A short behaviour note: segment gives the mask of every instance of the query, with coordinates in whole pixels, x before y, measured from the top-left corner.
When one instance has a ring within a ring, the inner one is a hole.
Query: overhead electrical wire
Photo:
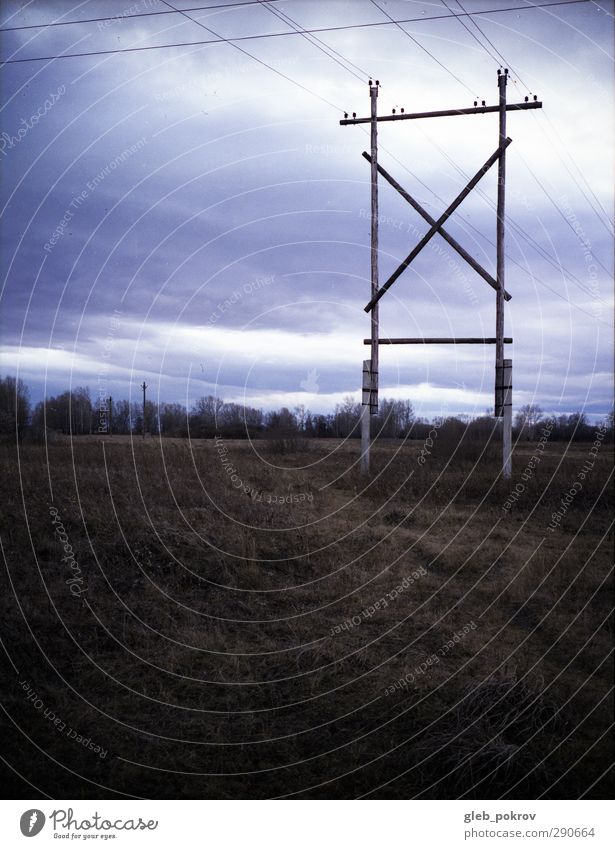
[[[613,222],[592,189],[585,176],[571,155],[564,146],[564,151],[576,169],[588,190],[600,208],[601,213],[597,211],[591,202],[587,197],[583,189],[557,149],[556,152],[566,170],[597,216],[604,223],[606,220],[605,227],[610,236],[613,236]],[[546,121],[550,126],[555,134],[555,138],[559,141],[557,130],[551,121],[548,114],[543,108],[542,112]],[[549,135],[544,127],[539,126],[545,137],[549,138]]]
[[[316,97],[338,111],[340,108],[327,99],[317,94],[299,82],[290,77],[278,69],[257,57],[232,41],[225,39],[221,39],[227,42],[233,47],[256,62],[265,67],[292,84],[306,92]],[[217,38],[221,38],[219,34],[201,22],[196,20],[182,10],[175,9],[167,0],[159,0],[171,9],[179,13],[188,20],[216,36]]]
[[[529,243],[542,257],[558,271],[568,276],[571,281],[575,283],[584,293],[593,297],[595,295],[574,274],[566,269],[555,259],[522,227],[515,220],[508,216],[509,223],[515,232]],[[468,176],[463,170],[438,144],[429,139],[429,140],[447,160],[451,165],[463,178],[467,180]],[[480,196],[496,211],[496,204],[483,190],[477,187],[476,192]],[[537,181],[542,189],[550,200],[552,200],[543,185]],[[608,304],[600,298],[598,299],[608,306]],[[571,222],[567,222],[570,227]]]
[[[556,153],[562,164],[577,186],[589,206],[599,219],[609,235],[613,234],[612,224],[581,171],[576,167],[587,187],[604,213],[606,223],[603,217],[595,208],[583,189],[578,183],[557,148]],[[510,68],[529,93],[529,88],[523,81],[520,76],[513,68],[506,58],[497,48],[475,21],[471,18],[472,22],[481,34],[489,43],[506,66]],[[523,160],[531,175],[550,201],[574,232],[574,227],[565,217],[549,193],[525,161]],[[493,55],[468,28],[464,21],[460,19],[459,22],[475,39],[488,56],[493,60]],[[526,239],[542,252],[544,250],[524,230],[511,219],[511,223],[521,231]],[[567,272],[571,278],[579,285],[584,285],[571,272]],[[548,134],[536,118],[539,128],[548,141]],[[552,265],[559,266],[545,251],[545,257]],[[465,8],[460,0],[455,0],[465,13]],[[610,273],[597,257],[597,261],[607,273]],[[450,10],[447,0],[442,0],[443,4]],[[477,192],[486,198],[480,187]],[[461,169],[457,169],[462,173]]]
[[[385,21],[305,29],[298,31],[259,34],[226,38],[220,36],[216,39],[147,46],[136,48],[119,48],[86,52],[14,59],[0,60],[0,65],[59,59],[138,52],[154,50],[222,43],[232,43],[270,38],[277,38],[298,35],[381,27],[390,25],[453,18],[460,18],[459,14],[453,15],[445,14],[441,15]],[[501,13],[511,11],[523,11],[548,7],[573,5],[591,2],[589,0],[557,0],[555,2],[537,3],[483,10],[466,14],[473,16],[477,15]],[[101,18],[88,21],[93,23],[97,20],[116,20],[116,18]],[[16,31],[21,28],[0,29],[0,31]],[[78,24],[83,22],[75,21],[73,22],[62,22],[62,24]],[[185,10],[172,10],[185,16]],[[140,17],[153,13],[143,13],[133,17]],[[53,25],[40,25],[40,29]],[[196,23],[195,19],[188,18]]]
[[[10,28],[0,27],[0,32],[8,32],[32,29],[41,29],[52,27],[74,25],[112,21],[120,21],[129,19],[160,16],[176,14],[175,10],[160,10],[151,12],[131,13],[99,18],[86,19],[66,21],[53,21],[48,23],[25,25]],[[261,0],[241,0],[241,2],[231,2],[231,3],[192,7],[182,10],[186,12],[197,11],[205,11],[213,9],[220,9],[240,7],[260,4]],[[269,0],[269,2],[280,2],[283,0]]]
[[[544,257],[544,258],[557,268],[560,270],[564,271],[565,270],[561,268],[561,265],[558,266],[558,265],[540,245],[530,236],[518,225],[514,222],[510,221],[517,229],[523,233],[523,234],[534,246]],[[343,65],[334,57],[330,55],[323,50],[318,45],[314,44],[313,46],[314,46],[321,50],[321,52],[325,52],[325,55],[327,55],[332,59],[339,65],[349,72],[353,74],[353,76],[356,76],[353,71],[349,70],[351,69]],[[184,16],[189,20],[191,20],[196,23],[200,26],[208,31],[213,33],[214,32],[210,28],[198,21],[196,21],[188,15],[184,13]],[[453,74],[434,56],[429,51],[425,50],[431,58],[435,61],[442,67],[450,73]],[[389,17],[387,13],[382,10],[375,1],[376,0],[371,0],[372,4],[382,11],[385,16]],[[581,282],[569,272],[567,272],[572,278],[573,280],[577,282],[579,286],[583,287]],[[300,84],[296,83],[296,81],[292,80],[285,75],[283,75],[284,77],[294,83],[295,85],[299,85],[306,90],[310,91],[304,87]],[[175,8],[166,0],[161,0],[161,2],[165,3],[165,5],[169,6],[170,10]],[[417,45],[422,47],[418,41],[411,36],[409,36]],[[296,21],[293,20],[289,18],[290,21],[292,21],[292,25],[295,26],[299,26]],[[281,17],[277,14],[277,10],[270,9],[269,11],[275,14],[279,17]],[[342,56],[342,57],[347,64],[350,64],[350,61],[346,59],[347,58]],[[273,68],[270,69],[274,70],[277,74],[278,73],[277,69]],[[253,58],[257,58],[252,56],[252,55],[253,54],[246,54]],[[405,30],[401,30],[407,35],[409,35]],[[580,309],[583,309],[579,307],[578,306],[578,305],[573,305]],[[468,91],[472,91],[466,86],[464,87],[466,87]],[[462,80],[458,80],[462,85],[466,85],[460,82]],[[334,106],[334,108],[338,108],[333,104],[329,104]],[[266,3],[261,4],[266,7]],[[587,292],[584,288],[584,290],[587,295]],[[244,52],[241,48],[237,48],[243,51]],[[262,61],[257,59],[258,62]],[[315,94],[314,92],[310,92],[310,93]],[[461,171],[461,168],[457,170]],[[568,301],[568,302],[572,304],[573,303]],[[260,63],[263,64],[267,64],[265,63]],[[267,65],[267,67],[271,67],[269,66]],[[308,41],[310,41],[309,38]],[[455,76],[454,73],[453,76]],[[481,194],[483,194],[482,191]]]
[[[432,59],[444,70],[472,95],[472,91],[455,73],[448,68],[438,59],[401,25],[402,22],[396,20],[391,16],[374,0],[369,0],[389,21],[397,26],[400,31],[406,35],[409,39]]]
[[[524,87],[529,91],[529,89],[518,73],[497,48],[476,21],[474,21],[473,17],[469,15],[469,20],[496,53],[497,57],[503,62],[503,66],[507,66],[514,74]],[[467,16],[467,11],[461,2],[461,0],[456,0],[457,4],[462,10],[464,16]],[[468,28],[462,18],[462,16],[458,16],[460,23],[462,23],[467,30]],[[445,0],[441,1],[449,8]],[[476,39],[480,45],[481,44],[480,40]]]
[[[560,207],[539,178],[534,172],[525,158],[521,153],[517,153],[530,174],[540,187],[560,216],[565,221],[567,225],[577,237],[579,236],[572,223],[566,216]],[[595,261],[607,274],[611,274],[612,270],[606,267],[598,257],[592,252],[592,256]]]
[[[226,38],[221,36],[209,27],[187,14],[188,10],[177,9],[165,0],[159,0],[169,7],[169,13],[179,14],[214,35],[216,40],[211,40],[195,42],[188,42],[148,47],[113,49],[109,51],[96,51],[80,54],[64,54],[57,56],[6,60],[0,63],[5,64],[32,61],[46,61],[58,58],[68,58],[81,56],[102,55],[177,47],[194,46],[209,44],[228,43],[253,60],[275,73],[282,78],[325,103],[339,112],[343,111],[340,107],[315,92],[242,48],[234,42],[292,35],[308,35],[321,32],[332,32],[342,30],[367,28],[393,24],[409,23],[414,21],[435,20],[442,18],[461,18],[460,14],[439,15],[426,18],[394,20],[372,0],[370,1],[387,17],[387,21],[370,23],[311,29],[294,29],[290,32]],[[537,4],[527,4],[523,6],[486,10],[463,14],[468,17],[478,14],[484,14],[497,12],[525,10],[544,7],[572,5],[583,2],[589,2],[589,0],[566,0],[566,2],[553,2]],[[531,276],[533,280],[540,284],[573,307],[595,319],[592,315],[541,280],[526,269],[512,257],[507,258]],[[473,91],[467,86],[451,71],[401,27],[399,28],[445,70],[459,82],[468,92]],[[442,199],[392,154],[383,147],[381,148],[386,152],[425,188],[433,194],[436,199],[443,203]],[[232,7],[238,5],[259,5],[267,7],[261,0],[255,0],[255,2],[236,4],[224,4],[225,6]],[[321,50],[347,71],[356,76],[350,69],[325,50]],[[468,226],[489,243],[494,244],[471,223],[467,222]],[[167,12],[158,12],[156,13],[142,13],[131,17],[151,16],[153,14],[167,14]],[[97,20],[122,20],[124,16],[119,17],[99,19],[92,19],[87,22],[93,22]],[[348,65],[354,64],[340,53],[335,51]],[[73,22],[62,22],[62,24],[76,24],[81,23],[85,21],[77,21]],[[214,7],[210,6],[194,9],[200,11]],[[19,29],[34,28],[30,26],[12,29]],[[317,48],[319,46],[308,39]],[[294,25],[299,26],[295,21]],[[327,46],[322,42],[322,46]]]
[[[459,18],[459,21],[472,38],[477,42],[482,49],[486,50],[485,46],[480,40],[474,32],[466,23],[462,18]],[[454,17],[458,18],[458,13],[454,12],[445,0],[440,0],[443,4],[449,11]],[[487,52],[492,60],[499,64],[498,58],[492,54],[487,50]],[[465,12],[465,11],[462,6],[462,11]]]
[[[328,45],[316,36],[309,36],[301,32],[301,28],[299,24],[287,14],[269,6],[268,0],[260,0],[260,5],[285,23],[292,27],[295,32],[302,35],[307,42],[318,49],[327,56],[332,59],[344,69],[351,73],[362,82],[371,75],[369,73],[344,57],[336,50]],[[352,68],[356,69],[360,73],[355,73]]]

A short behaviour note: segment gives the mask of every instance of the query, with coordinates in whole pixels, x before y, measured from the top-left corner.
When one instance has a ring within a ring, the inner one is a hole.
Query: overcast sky
[[[506,335],[513,336],[514,404],[537,403],[546,411],[604,414],[612,404],[613,3],[608,0],[503,11],[528,4],[522,0],[376,0],[283,0],[266,3],[130,0],[4,2],[1,7],[2,101],[2,324],[1,373],[18,374],[31,387],[33,399],[81,384],[114,397],[139,397],[139,384],[146,379],[151,397],[188,403],[206,393],[264,408],[304,404],[314,411],[329,411],[347,394],[358,396],[369,318],[363,310],[370,292],[369,166],[361,155],[370,142],[364,126],[339,126],[344,111],[369,114],[368,76],[380,79],[379,112],[470,107],[475,99],[497,103],[497,68],[504,63],[512,70],[507,95],[512,103],[537,94],[544,109],[508,114],[507,207]],[[437,236],[381,300],[381,336],[494,336],[496,293]],[[496,114],[379,124],[380,163],[437,218],[498,145]],[[494,346],[394,346],[380,349],[381,395],[411,399],[418,415],[481,414],[493,403]],[[495,168],[451,217],[446,228],[495,275]],[[383,283],[428,227],[390,185],[380,182],[380,278]],[[66,58],[58,56],[270,34],[280,36]],[[35,24],[103,18],[114,14],[122,19],[35,28]],[[327,28],[315,44],[292,29]],[[498,12],[456,18],[464,10]],[[169,11],[205,7],[183,15]]]

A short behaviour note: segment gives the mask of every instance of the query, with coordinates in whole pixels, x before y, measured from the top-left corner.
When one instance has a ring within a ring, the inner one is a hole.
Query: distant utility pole
[[[365,308],[365,312],[371,312],[371,336],[363,342],[371,346],[371,359],[363,362],[363,382],[361,430],[361,468],[364,474],[369,472],[370,435],[370,416],[377,413],[379,373],[378,352],[380,344],[495,344],[495,417],[503,419],[502,437],[503,451],[502,471],[505,478],[511,477],[512,427],[512,359],[504,359],[504,343],[512,344],[513,339],[504,337],[504,303],[511,297],[505,288],[505,208],[506,150],[512,140],[506,136],[506,112],[543,108],[535,95],[531,103],[527,97],[523,103],[507,104],[506,93],[508,69],[497,70],[498,78],[499,101],[497,106],[488,106],[474,102],[474,108],[407,113],[403,109],[386,116],[378,116],[376,108],[379,82],[369,81],[370,102],[371,106],[370,117],[360,118],[345,116],[340,125],[371,124],[371,154],[362,153],[371,164],[371,299]],[[496,292],[496,337],[412,338],[380,339],[379,334],[378,302],[437,232]],[[498,147],[441,216],[436,220],[377,162],[377,122],[495,113],[499,116]],[[496,279],[486,271],[442,226],[497,160],[498,180],[496,241]],[[380,288],[378,281],[378,173],[423,217],[430,227],[425,235],[396,270]]]
[[[108,424],[107,428],[108,434],[112,434],[112,426],[113,404],[113,400],[110,395],[108,405]]]
[[[144,380],[142,384],[143,398],[143,403],[142,426],[142,438],[145,439],[145,426],[146,404],[146,389],[148,388]]]

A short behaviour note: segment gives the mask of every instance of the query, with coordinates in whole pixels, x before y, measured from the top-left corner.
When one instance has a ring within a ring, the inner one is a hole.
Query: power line
[[[413,36],[405,29],[401,26],[401,22],[393,19],[375,0],[371,0],[371,2],[381,13],[387,17],[390,22],[394,24],[416,45],[428,55],[442,68],[450,75],[472,95],[473,93],[471,89],[458,77],[439,60]]]
[[[271,38],[276,38],[308,34],[343,31],[370,28],[422,21],[446,19],[453,17],[460,18],[460,14],[454,15],[447,14],[427,17],[372,22],[368,23],[306,29],[295,31],[263,34],[214,39],[130,48],[122,48],[76,53],[4,60],[0,61],[1,65],[40,61],[49,61],[57,59],[78,58],[92,56],[139,52],[154,50],[224,43],[234,44],[238,42]],[[468,13],[467,16],[501,13],[511,11],[521,11],[548,7],[573,5],[590,2],[590,0],[557,0],[557,2],[551,2],[491,9]],[[88,20],[92,23],[97,20],[111,20],[108,18]],[[186,16],[184,10],[172,10]],[[21,28],[12,28],[4,31],[15,31]],[[77,24],[82,22],[76,21],[67,23]],[[188,18],[198,24],[196,20]],[[40,25],[43,27],[52,25]]]
[[[229,39],[222,39],[224,42],[228,43],[237,50],[268,69],[272,71],[287,81],[306,92],[316,97],[338,111],[340,108],[327,99],[317,94],[299,82],[295,80],[273,66],[255,56]],[[211,28],[189,16],[185,11],[176,9],[166,0],[159,0],[165,5],[179,13],[186,18],[217,37],[221,39],[221,36]]]
[[[396,25],[415,21],[434,20],[441,18],[462,17],[458,14],[441,15],[424,18],[395,20],[389,17],[387,13],[378,6],[380,10],[389,20],[382,22],[378,22],[322,28],[297,30],[290,32],[237,37],[233,38],[224,38],[210,28],[186,14],[187,10],[176,9],[164,0],[160,0],[169,6],[169,13],[181,14],[190,21],[216,36],[215,40],[198,41],[146,47],[117,49],[108,51],[95,51],[78,54],[65,54],[57,56],[7,60],[0,64],[6,64],[31,61],[46,61],[58,58],[68,58],[82,56],[101,55],[188,46],[198,46],[208,44],[227,43],[287,81],[320,100],[338,111],[343,111],[340,107],[332,103],[315,92],[237,45],[233,42],[298,34],[305,35],[321,32],[330,32],[344,30],[386,26],[392,23]],[[511,7],[487,10],[481,12],[463,13],[469,17],[473,15],[509,11],[513,11],[554,6],[576,5],[590,0],[566,0],[566,2],[560,2],[524,5],[520,7]],[[588,312],[549,286],[531,273],[532,278],[570,305],[576,308],[593,318]],[[402,31],[422,48],[445,70],[461,83],[467,90],[471,92],[469,88],[407,32],[402,29]],[[415,179],[436,197],[440,202],[444,201],[393,155],[386,151],[397,162]],[[494,244],[473,225],[468,222],[469,226],[480,236],[492,244]],[[527,271],[521,264],[511,258],[512,262],[524,271]],[[121,18],[106,18],[102,19],[93,19],[89,22],[100,20],[121,20]],[[133,17],[147,16],[153,14],[163,14],[159,13],[144,13]],[[340,66],[351,73],[350,69],[337,62]],[[254,3],[245,3],[233,5],[254,5]],[[349,64],[353,64],[344,57],[338,53]],[[215,8],[211,7],[199,7],[199,11],[205,8]],[[66,24],[83,22],[62,22]],[[255,0],[259,5],[263,5],[259,0]],[[335,61],[334,56],[328,56]],[[17,29],[32,28],[23,27]]]
[[[268,11],[279,19],[293,28],[295,32],[301,34],[307,42],[318,49],[328,57],[332,59],[345,70],[349,71],[354,76],[362,82],[364,82],[365,78],[371,76],[367,72],[347,59],[340,53],[332,48],[316,36],[309,36],[300,32],[301,28],[299,24],[288,15],[274,8],[269,7],[268,2],[261,1],[261,5]],[[351,68],[355,68],[361,75],[356,74]],[[333,54],[335,54],[343,60],[344,64]]]
[[[588,183],[583,173],[570,155],[564,146],[564,150],[585,184],[588,190],[595,200],[607,221],[605,226],[610,236],[613,236],[613,222]],[[559,152],[557,151],[560,160],[578,188],[581,192],[599,219],[599,220],[604,221],[599,212],[595,209],[587,197],[570,169]],[[557,131],[546,112],[544,117],[554,131],[557,139]],[[541,126],[539,121],[539,126],[546,138],[550,138],[545,129]]]
[[[560,292],[550,286],[543,280],[530,271],[521,263],[507,253],[505,253],[506,259],[516,266],[534,281],[571,306],[593,319],[610,327],[609,323],[600,319],[572,301]],[[429,192],[435,197],[438,202],[445,204],[445,201],[432,189],[425,183],[400,160],[388,151],[384,151],[414,179]],[[495,242],[479,230],[474,224],[469,221],[464,219],[466,226],[472,230],[494,248]],[[560,266],[557,270],[564,271]]]
[[[543,257],[546,260],[559,271],[565,272],[578,286],[586,294],[593,295],[575,275],[565,269],[543,249],[541,245],[535,240],[518,224],[510,217],[510,222],[517,232],[523,235],[526,239]],[[528,169],[540,187],[562,216],[568,225],[575,231],[570,222],[565,217],[546,189],[534,174],[527,164]],[[476,36],[468,27],[464,21],[460,20],[459,21],[491,59],[495,59],[492,55]],[[467,179],[467,177],[464,173],[441,148],[430,139],[431,143],[435,145],[436,147],[456,169],[463,176]],[[443,68],[467,89],[469,90],[465,84],[434,56],[429,51],[425,51]],[[476,25],[480,32],[489,42],[493,48],[505,64],[509,64],[505,58],[497,49],[477,25]],[[413,37],[401,27],[398,27],[416,44],[422,49],[425,50],[418,40]],[[478,193],[494,208],[494,204],[480,188],[477,188]],[[372,4],[388,17],[393,20],[378,4],[375,0],[371,0]],[[452,11],[446,0],[441,0],[448,10]],[[602,263],[596,258],[598,262],[607,273],[609,272]],[[465,9],[461,4],[460,0],[457,1],[465,13]]]
[[[517,224],[511,219],[511,224],[526,237],[528,241],[534,245],[536,250],[540,252],[544,257],[547,261],[548,261],[558,270],[565,271],[561,265],[558,265],[542,247],[528,234]],[[407,31],[400,27],[404,33],[405,34],[416,44],[428,54],[436,63],[450,74],[462,85],[469,91],[471,92],[471,91],[460,79],[455,76],[453,72],[449,69],[427,50],[421,45],[419,41],[410,35]],[[576,308],[579,309],[586,314],[591,316],[593,318],[595,317],[593,316],[581,307],[580,307],[569,300],[569,299],[562,295],[542,281],[537,278],[532,274],[532,278],[543,285],[552,292],[565,301]],[[582,289],[586,294],[591,294],[593,293],[589,292],[584,288],[582,283],[570,272],[566,272]],[[397,23],[391,18],[390,17],[375,1],[376,0],[371,0],[372,4],[376,6],[392,23]],[[350,69],[345,67],[332,56],[328,57],[332,59],[335,61],[351,74],[352,72],[354,76],[356,76]],[[307,91],[311,91],[300,84],[295,82],[294,80],[290,80],[292,83],[293,81],[295,85],[300,85],[300,87]],[[213,32],[213,31],[203,25],[199,23],[199,25],[211,32]],[[343,58],[345,62],[349,63],[349,59],[348,61],[342,54],[337,54],[339,55]],[[481,234],[479,230],[476,228],[474,228],[479,235],[483,236],[483,238],[487,238]],[[524,267],[514,260],[512,260],[515,264],[522,268]],[[162,0],[160,1],[165,3],[165,5],[171,5],[166,1],[168,0]],[[463,173],[459,167],[455,165],[455,166],[460,173]],[[481,190],[479,189],[480,194],[482,195],[488,200]],[[319,50],[318,45],[314,44],[313,46],[317,47]],[[448,157],[450,162],[452,162],[449,157],[445,154],[444,155]],[[277,15],[277,10],[275,13],[279,18],[279,15]],[[436,147],[441,150],[437,144]],[[452,16],[456,17],[460,16],[454,15]],[[293,21],[293,25],[297,23]],[[291,78],[285,77],[286,79],[290,79]],[[314,92],[310,92],[310,93],[315,94]],[[319,97],[319,94],[315,96]],[[277,69],[272,69],[276,70],[277,73]],[[437,195],[433,194],[437,197]],[[172,5],[171,8],[173,8]],[[186,17],[188,17],[187,14]],[[274,10],[269,10],[272,11]],[[291,20],[293,19],[288,19]],[[246,51],[241,51],[244,52]],[[321,51],[324,52],[326,51]],[[252,54],[247,54],[250,55]],[[256,60],[259,61],[261,60]],[[405,169],[408,170],[410,169]],[[421,184],[424,185],[426,184]]]
[[[606,212],[595,195],[584,176],[576,164],[574,163],[582,179],[604,214],[606,219],[606,223],[600,214],[595,208],[583,189],[579,184],[567,165],[559,151],[556,149],[557,156],[590,207],[605,228],[608,234],[612,236],[613,231],[612,224]],[[475,21],[470,17],[473,24],[492,47],[503,62],[514,71],[516,77],[529,92],[529,87],[524,83],[519,74],[515,71],[512,66]],[[493,56],[469,28],[464,21],[460,19],[459,22],[468,31],[490,58],[494,58]],[[562,214],[552,198],[528,166],[529,171],[545,194],[558,210]],[[549,139],[548,134],[541,124],[538,120],[538,125],[545,138]],[[455,0],[461,9],[466,12],[465,8],[460,0]],[[446,0],[441,0],[449,11],[451,10]],[[598,260],[599,264],[609,273],[603,264]],[[546,117],[548,122],[552,125],[547,115]],[[571,227],[570,222],[567,222]]]
[[[503,62],[505,66],[507,65],[525,88],[529,91],[528,86],[523,81],[520,76],[509,62],[505,58],[495,45],[489,38],[484,31],[474,19],[470,15],[470,21],[482,36],[489,44],[498,56]],[[466,10],[460,0],[456,0],[457,3],[462,10],[464,14],[467,14]],[[461,20],[460,21],[465,27],[465,23]],[[489,53],[483,45],[481,46]],[[445,0],[442,1],[447,5]]]
[[[7,28],[0,27],[0,32],[6,32],[62,26],[111,21],[119,21],[127,19],[176,14],[176,10],[162,10],[160,11],[125,14],[100,18],[86,19],[67,21],[56,21],[44,24],[25,25],[17,27]],[[241,0],[241,2],[232,2],[232,3],[193,7],[182,10],[186,12],[239,7],[253,5],[259,5],[262,0]],[[281,0],[269,0],[269,2],[281,2]]]
[[[567,275],[572,282],[576,284],[581,291],[590,296],[594,295],[573,273],[566,269],[555,259],[528,233],[511,217],[509,217],[510,224],[520,237],[521,236],[548,262],[558,271]],[[438,144],[429,139],[440,152],[457,171],[460,175],[467,179],[467,175]],[[476,192],[495,210],[495,205],[489,196],[484,193],[479,187]],[[537,181],[549,199],[551,199],[547,192],[539,181]],[[510,260],[520,267],[523,267],[513,259]],[[523,160],[531,174],[532,173],[524,159]],[[603,299],[599,298],[603,303],[607,305]],[[480,231],[476,230],[481,236]]]
[[[518,153],[528,171],[547,197],[560,216],[566,223],[574,233],[578,236],[573,224],[566,216],[552,196],[536,174],[534,172],[521,153]],[[592,251],[592,256],[596,263],[600,265],[607,274],[611,274],[611,272]]]
[[[470,35],[479,45],[495,62],[499,64],[498,59],[491,54],[469,26],[460,17],[459,21],[465,29]],[[447,9],[457,18],[457,13],[454,13],[453,11],[446,1],[447,0],[442,0],[442,2]],[[466,12],[461,5],[461,3],[457,4],[461,7],[463,12]]]

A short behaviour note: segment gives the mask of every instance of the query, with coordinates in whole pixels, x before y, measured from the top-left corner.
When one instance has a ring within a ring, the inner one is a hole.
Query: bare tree
[[[0,379],[0,432],[19,434],[28,421],[30,413],[29,391],[23,381],[9,376]]]
[[[543,415],[543,411],[538,405],[532,404],[526,404],[518,411],[515,417],[515,425],[526,439],[533,439],[535,435],[535,430]]]

